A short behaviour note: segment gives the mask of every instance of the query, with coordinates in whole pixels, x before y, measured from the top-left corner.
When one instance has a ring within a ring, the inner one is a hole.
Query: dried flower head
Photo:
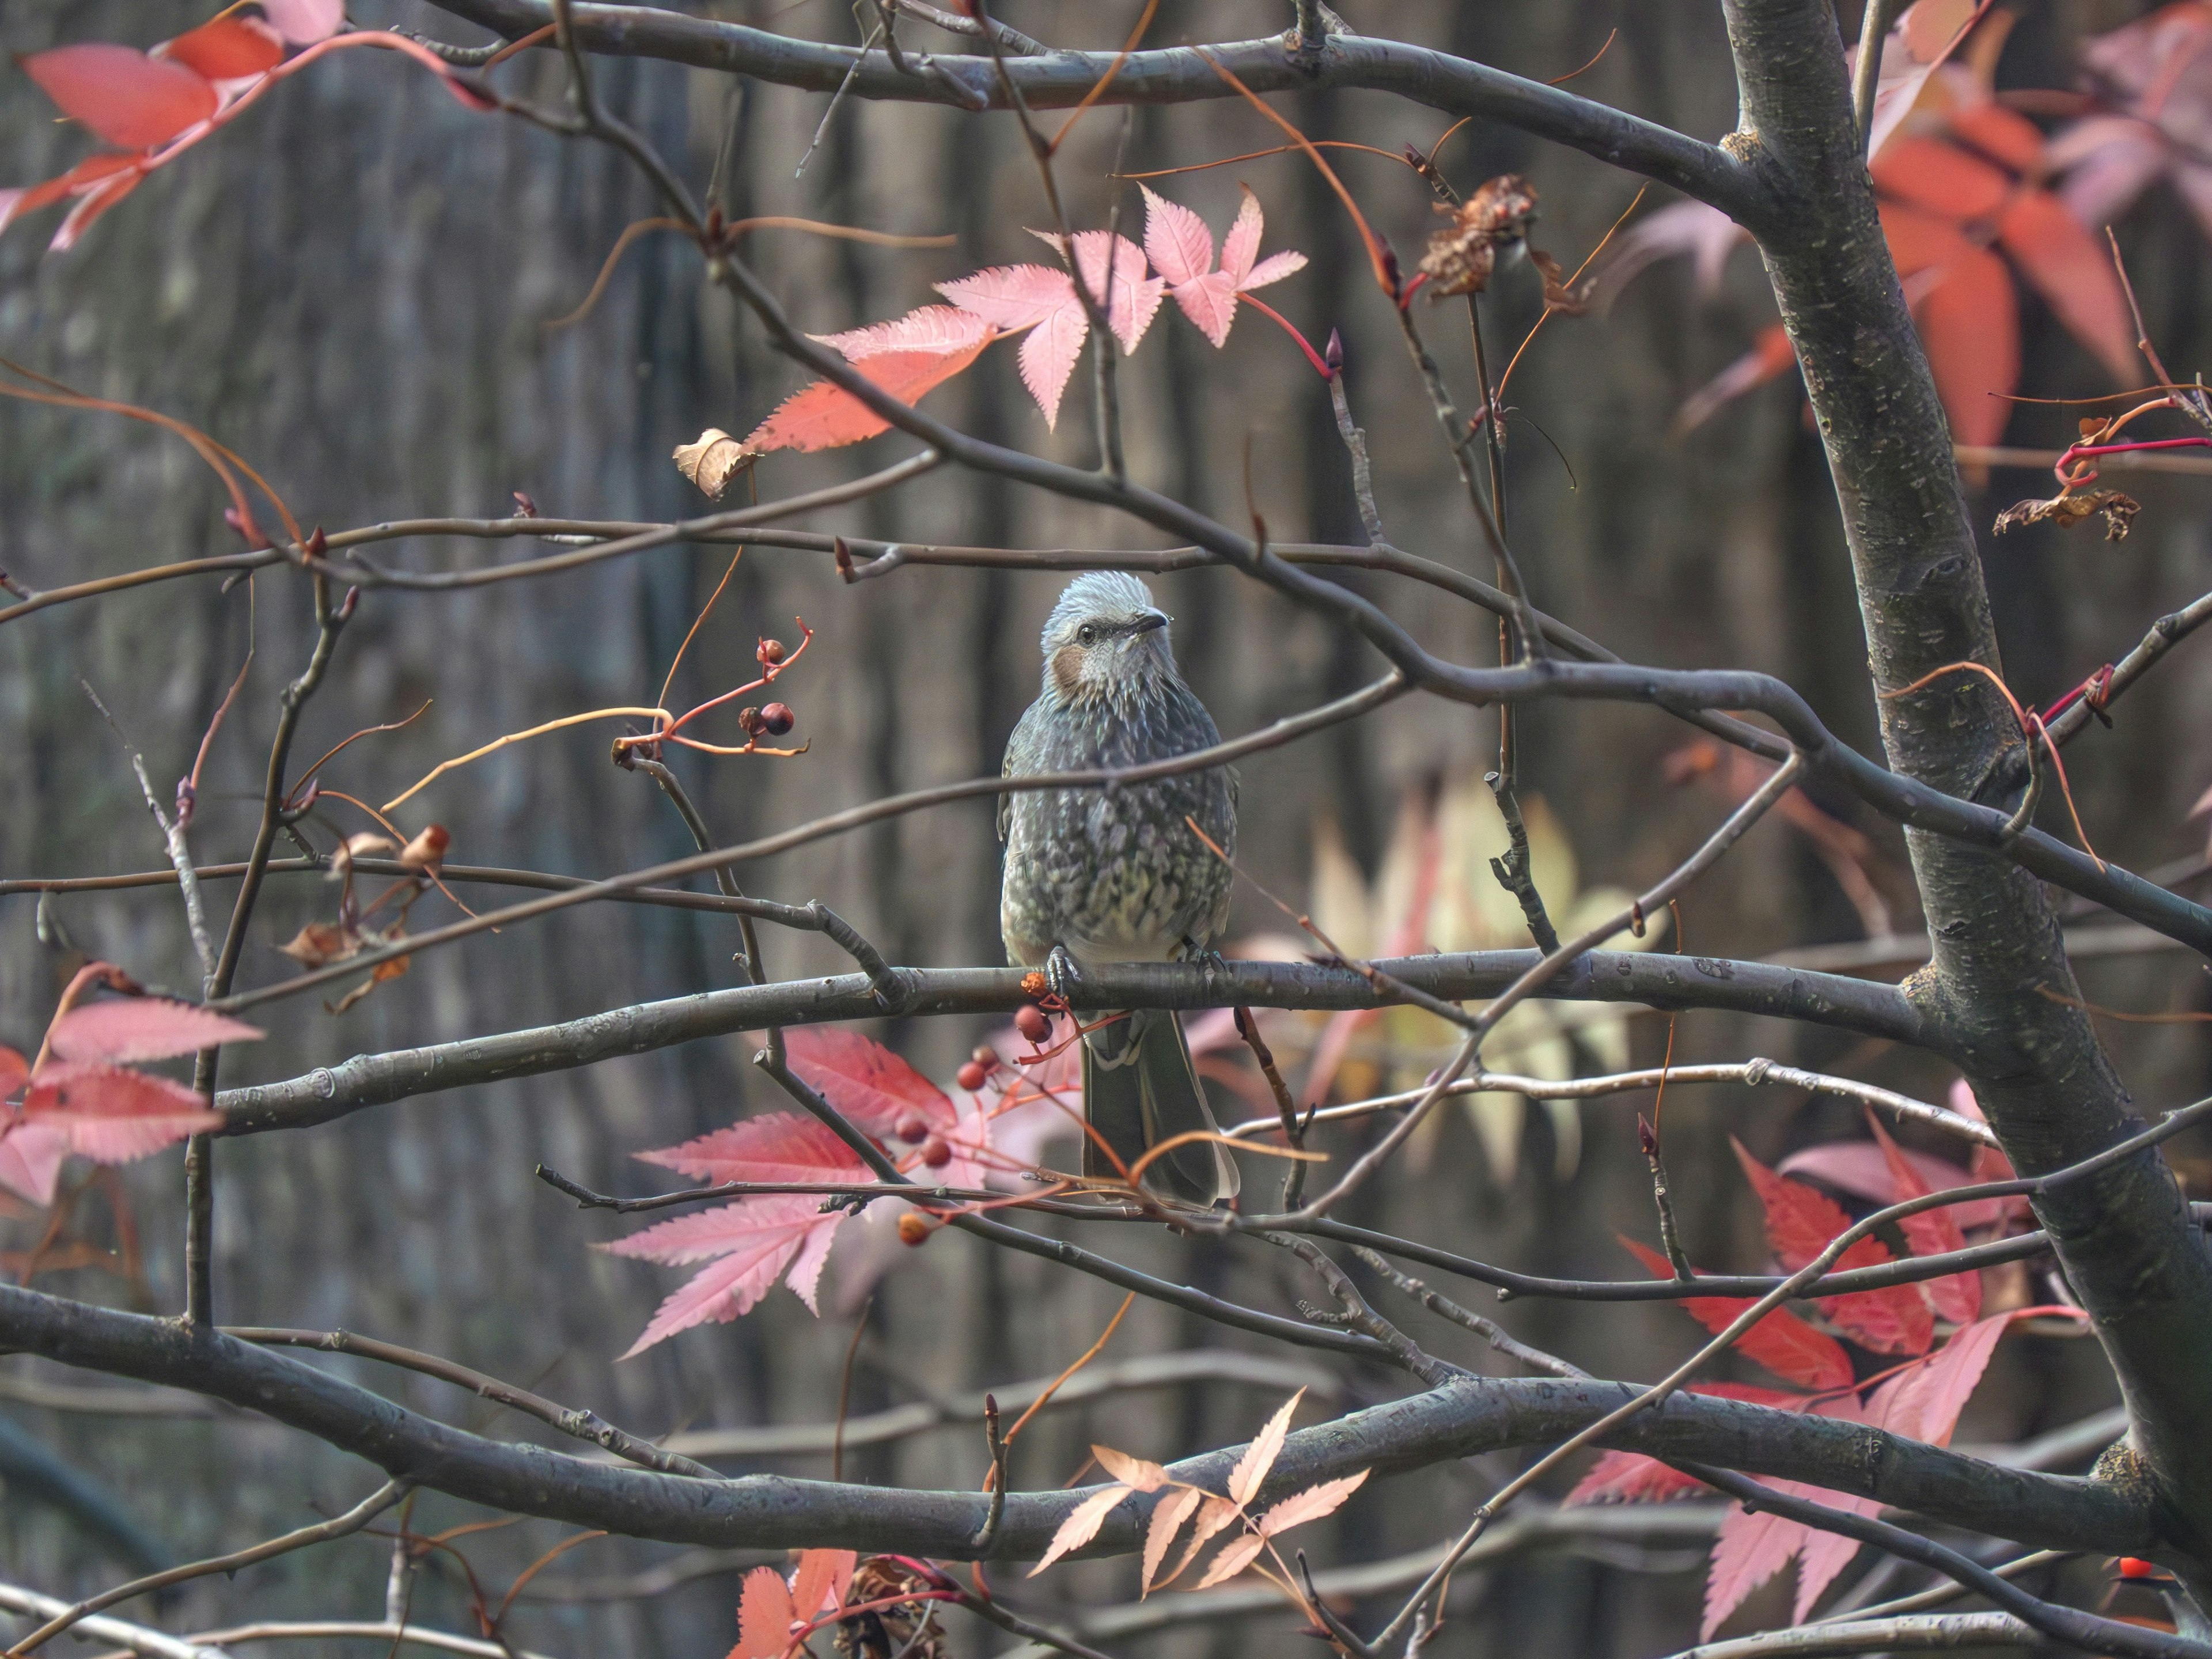
[[[2115,543],[2125,538],[2141,507],[2136,501],[2117,489],[2066,490],[2049,500],[2033,499],[2021,501],[2000,514],[1994,523],[1994,533],[2001,534],[2014,528],[2046,522],[2063,529],[2070,529],[2093,514],[2102,514],[2106,522],[2106,538]]]
[[[695,443],[677,447],[672,454],[679,471],[710,499],[720,500],[731,480],[759,459],[759,451],[750,449],[719,428],[707,428]]]
[[[1432,234],[1419,269],[1428,277],[1431,298],[1482,292],[1493,273],[1501,247],[1509,251],[1523,244],[1538,203],[1534,191],[1520,175],[1507,173],[1484,182],[1455,210],[1439,204],[1437,211],[1450,216],[1451,223]]]

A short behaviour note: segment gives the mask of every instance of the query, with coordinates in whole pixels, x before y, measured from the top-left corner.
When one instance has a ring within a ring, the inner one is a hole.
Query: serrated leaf
[[[1194,1589],[1202,1590],[1224,1582],[1249,1566],[1265,1547],[1265,1539],[1256,1533],[1247,1533],[1232,1540],[1223,1547]]]
[[[759,1566],[749,1571],[744,1580],[738,1614],[740,1636],[726,1659],[781,1659],[791,1645],[790,1628],[795,1613],[791,1594],[782,1576],[771,1566]]]
[[[1165,1485],[1168,1478],[1164,1468],[1155,1462],[1134,1457],[1108,1447],[1094,1444],[1091,1449],[1101,1467],[1114,1479],[1138,1492],[1152,1492]]]
[[[118,1164],[142,1158],[194,1133],[222,1127],[224,1121],[198,1092],[169,1079],[96,1061],[52,1061],[34,1073],[22,1107],[27,1125],[43,1124],[59,1133],[70,1151],[100,1163]]]
[[[1062,1556],[1085,1545],[1095,1537],[1107,1515],[1131,1495],[1131,1488],[1118,1485],[1093,1494],[1077,1505],[1055,1532],[1046,1553],[1031,1570],[1028,1577],[1036,1577]]]
[[[23,69],[66,115],[111,143],[126,149],[143,150],[158,145],[216,113],[218,94],[206,77],[182,64],[154,59],[130,47],[102,41],[60,47],[18,60]]]
[[[2139,383],[2139,362],[2130,310],[2106,247],[2048,191],[2022,187],[2006,204],[1997,222],[1998,240],[2007,253],[2072,335],[2122,384]]]
[[[1761,1204],[1770,1244],[1785,1268],[1794,1272],[1813,1260],[1851,1224],[1850,1218],[1834,1201],[1805,1184],[1778,1176],[1731,1136],[1731,1145]],[[1928,1309],[1914,1286],[1900,1285],[1822,1298],[1818,1303],[1827,1316],[1862,1345],[1885,1353],[1925,1353],[1934,1334]],[[1834,1261],[1832,1272],[1885,1264],[1893,1259],[1887,1248],[1871,1237],[1855,1242]]]
[[[857,443],[890,429],[890,422],[846,390],[827,380],[817,380],[791,395],[744,440],[742,449],[757,453],[787,449],[811,453]],[[971,366],[990,336],[958,351],[892,350],[869,356],[854,365],[856,373],[898,401],[911,406],[938,386]]]
[[[1152,264],[1172,288],[1190,283],[1211,271],[1215,264],[1213,236],[1200,216],[1190,209],[1162,198],[1146,185],[1139,185],[1146,211],[1143,247]]]
[[[44,1208],[52,1204],[62,1164],[68,1149],[67,1138],[61,1129],[49,1123],[18,1121],[0,1131],[0,1186],[15,1192]]]
[[[1239,1506],[1249,1504],[1259,1491],[1280,1452],[1287,1435],[1291,1417],[1305,1390],[1302,1387],[1274,1413],[1237,1462],[1228,1480],[1228,1495]]]
[[[665,1300],[623,1358],[630,1358],[670,1336],[707,1322],[727,1322],[750,1310],[788,1270],[788,1285],[814,1310],[816,1285],[836,1229],[847,1218],[846,1211],[821,1212],[817,1198],[804,1194],[755,1196],[659,1224],[624,1238],[593,1247],[611,1254],[673,1265],[714,1258],[710,1265]]]
[[[957,307],[1010,331],[1030,329],[1018,357],[1024,384],[1039,404],[1049,428],[1054,428],[1062,395],[1089,332],[1089,319],[1068,271],[1041,264],[995,267],[936,287]],[[1101,305],[1124,352],[1134,351],[1166,289],[1163,279],[1147,276],[1144,253],[1125,238],[1103,231],[1078,233],[1074,239],[1074,263]],[[1058,236],[1038,233],[1057,247]]]
[[[858,1560],[856,1551],[817,1548],[802,1551],[791,1581],[790,1600],[794,1619],[808,1620],[842,1606]]]
[[[1562,1501],[1565,1508],[1599,1504],[1636,1504],[1674,1501],[1702,1489],[1702,1482],[1656,1459],[1638,1454],[1616,1450],[1603,1451],[1594,1466]]]
[[[1364,1469],[1352,1475],[1316,1485],[1278,1503],[1260,1516],[1256,1527],[1261,1537],[1271,1537],[1334,1512],[1365,1481],[1371,1471]]]
[[[673,1147],[647,1151],[635,1154],[640,1160],[675,1170],[696,1179],[716,1182],[732,1182],[865,1181],[870,1177],[865,1164],[836,1133],[817,1120],[797,1113],[775,1112],[751,1118]]]
[[[1735,1349],[1783,1377],[1815,1389],[1846,1387],[1854,1380],[1850,1359],[1838,1343],[1784,1309],[1777,1308],[1738,1340]],[[1716,1335],[1727,1328],[1754,1299],[1711,1297],[1686,1298],[1680,1306]],[[1656,1278],[1672,1279],[1674,1272],[1666,1257],[1635,1241],[1624,1237],[1620,1240]]]
[[[52,1054],[59,1060],[82,1061],[104,1060],[122,1064],[169,1058],[234,1042],[262,1040],[263,1030],[194,1005],[151,997],[96,1002],[70,1009],[54,1023],[47,1036]]]
[[[1207,1495],[1194,1486],[1180,1488],[1156,1504],[1149,1522],[1142,1559],[1139,1595],[1146,1595],[1158,1582],[1158,1574],[1167,1551],[1184,1521]]]
[[[1252,274],[1263,228],[1262,210],[1255,195],[1246,186],[1240,186],[1239,212],[1223,240],[1220,265],[1238,289],[1253,285],[1249,280]]]
[[[957,1121],[957,1110],[946,1094],[896,1054],[856,1032],[842,1027],[804,1026],[786,1032],[786,1050],[792,1070],[858,1128],[878,1137],[889,1134],[900,1117],[908,1111],[919,1112],[933,1128],[948,1128]]]
[[[1978,1321],[1960,1330],[1929,1360],[1886,1381],[1875,1389],[1868,1407],[1868,1420],[1893,1433],[1939,1446],[1948,1445],[1960,1414],[1983,1375],[2012,1315],[2001,1315]]]
[[[1963,1231],[1952,1209],[1944,1208],[1905,1218],[1898,1224],[1913,1255],[1925,1257],[1962,1249],[1966,1246]],[[1980,1315],[1981,1282],[1979,1272],[1972,1270],[1923,1283],[1922,1287],[1936,1315],[1958,1325],[1970,1324]],[[1926,1196],[1931,1190],[1917,1165],[1905,1157],[1869,1109],[1866,1117],[1885,1161],[1892,1188],[1886,1201],[1893,1203]]]
[[[1190,1536],[1175,1565],[1160,1582],[1171,1583],[1181,1577],[1202,1550],[1206,1542],[1237,1519],[1241,1511],[1241,1504],[1228,1498],[1207,1493],[1197,1513]]]
[[[953,354],[988,342],[996,333],[992,323],[983,317],[952,306],[934,305],[920,307],[899,318],[837,334],[810,337],[856,362],[891,351],[928,351]]]

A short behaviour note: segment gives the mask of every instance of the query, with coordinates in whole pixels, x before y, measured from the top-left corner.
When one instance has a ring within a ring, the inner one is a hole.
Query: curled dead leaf
[[[1537,205],[1536,193],[1520,175],[1506,173],[1484,182],[1455,210],[1439,204],[1437,211],[1450,216],[1451,223],[1432,234],[1419,269],[1428,277],[1431,298],[1482,292],[1493,273],[1501,248],[1509,252],[1522,244]]]
[[[2106,522],[2106,539],[2115,543],[2125,538],[2141,507],[2137,501],[2118,489],[2068,490],[2050,500],[2031,499],[2016,503],[1998,515],[1993,527],[1995,534],[2026,526],[2046,522],[2063,529],[2070,529],[2093,514],[2102,514]]]
[[[356,859],[392,850],[396,845],[391,839],[375,832],[363,832],[349,837],[334,851],[326,879],[341,881],[349,875]]]
[[[365,941],[356,930],[334,924],[317,922],[306,924],[292,939],[276,948],[305,968],[316,969],[348,959],[360,952]]]
[[[433,823],[427,826],[407,843],[399,852],[398,861],[410,870],[436,874],[450,844],[450,834],[441,824]]]
[[[732,479],[758,459],[760,452],[748,448],[720,428],[707,428],[694,443],[676,447],[672,456],[680,471],[710,499],[719,500]]]

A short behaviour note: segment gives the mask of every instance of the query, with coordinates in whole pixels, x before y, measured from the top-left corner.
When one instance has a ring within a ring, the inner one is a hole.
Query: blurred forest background
[[[648,238],[580,325],[549,331],[629,222],[655,210],[621,157],[520,125],[475,117],[383,54],[349,54],[287,84],[241,124],[151,181],[72,253],[42,255],[46,228],[0,240],[0,352],[82,390],[197,422],[266,472],[305,524],[506,514],[524,490],[550,516],[682,518],[702,509],[669,452],[706,425],[744,431],[802,379],[704,286],[696,251]],[[779,1293],[622,1365],[613,1362],[677,1277],[589,1250],[627,1229],[532,1178],[540,1161],[601,1188],[664,1184],[629,1158],[764,1107],[743,1037],[366,1111],[313,1133],[217,1145],[218,1316],[226,1322],[343,1328],[450,1355],[643,1432],[826,1422],[860,1315],[834,1259],[818,1321]],[[1740,249],[1715,300],[1683,260],[1656,267],[1597,316],[1552,319],[1513,379],[1509,478],[1516,550],[1538,603],[1625,655],[1776,672],[1840,733],[1876,744],[1863,644],[1820,448],[1793,376],[1671,437],[1686,396],[1741,353],[1773,313],[1754,253]],[[673,760],[724,844],[895,791],[991,771],[1034,688],[1049,574],[920,568],[842,586],[826,556],[749,549],[678,674],[673,707],[750,678],[757,637],[817,631],[779,692],[797,710],[804,759]],[[738,210],[947,232],[957,247],[893,252],[769,232],[748,253],[810,330],[890,317],[982,264],[1037,257],[1023,226],[1047,222],[1029,157],[1006,118],[825,98],[659,64],[602,59],[607,103],[702,184],[732,122]],[[729,550],[679,546],[526,585],[365,596],[297,751],[310,757],[358,726],[430,710],[404,730],[357,744],[325,777],[380,800],[434,763],[512,729],[585,708],[649,701]],[[88,680],[144,753],[159,788],[189,769],[193,746],[248,646],[251,608],[213,579],[151,586],[0,629],[0,875],[156,868],[163,862],[124,753],[78,687]],[[1476,782],[1496,744],[1487,716],[1417,702],[1253,760],[1243,767],[1241,864],[1379,951],[1407,927],[1407,893],[1425,868],[1439,895],[1411,943],[1440,949],[1526,941],[1500,918],[1483,860],[1504,848]],[[233,1054],[225,1083],[738,982],[726,918],[639,908],[573,912],[428,957],[339,1018],[311,998],[268,1009],[270,1041]],[[165,1397],[88,1396],[68,1371],[0,1358],[0,1444],[37,1441],[118,1498],[154,1540],[184,1557],[301,1525],[368,1490],[369,1476],[337,1454],[249,1418]],[[1278,539],[1362,540],[1324,386],[1273,325],[1253,317],[1220,353],[1164,313],[1121,378],[1133,475],[1236,524],[1253,501]],[[1633,1118],[1646,1096],[1552,1111],[1493,1101],[1455,1112],[1349,1216],[1510,1266],[1622,1277],[1616,1231],[1653,1236]],[[18,403],[0,404],[0,565],[36,586],[234,550],[214,483],[186,448],[144,426]],[[1346,341],[1348,389],[1376,456],[1377,494],[1398,545],[1486,571],[1462,497],[1354,236],[1295,154],[1154,186],[1224,225],[1241,178],[1312,264],[1267,296],[1314,337]],[[850,1373],[854,1415],[1051,1375],[1096,1340],[1119,1299],[1105,1286],[951,1234],[891,1263]],[[1704,137],[1735,122],[1720,9],[1707,0],[1553,0],[1541,7],[1344,0],[1354,25],[1576,88]],[[2135,475],[2136,533],[2122,545],[2034,528],[1984,545],[2012,685],[2047,705],[2212,578],[2204,480]],[[690,842],[642,776],[611,769],[610,727],[539,739],[444,780],[408,806],[451,829],[454,860],[600,875],[675,856]],[[1620,707],[1546,706],[1522,726],[1525,795],[1571,852],[1572,889],[1648,880],[1726,809],[1711,781],[1680,782],[1667,757],[1692,735],[1655,714]],[[997,959],[998,860],[987,802],[915,815],[740,872],[747,891],[795,902],[819,897],[905,963]],[[1401,1382],[1143,1305],[1121,1328],[1107,1358],[1208,1347],[1266,1351],[1281,1376],[1134,1393],[1042,1417],[1014,1462],[1020,1486],[1067,1480],[1092,1439],[1164,1459],[1245,1437],[1297,1373],[1318,1412],[1390,1396]],[[1432,1651],[1637,1656],[1677,1645],[1696,1621],[1701,1548],[1556,1552],[1463,1576],[1458,1621]],[[508,1632],[518,1645],[562,1655],[718,1656],[733,1638],[737,1569],[761,1559],[605,1539],[572,1551],[525,1592]],[[2212,657],[2185,648],[2068,756],[2083,820],[2100,852],[2143,870],[2187,857],[2203,827],[2185,821],[2212,778]],[[1232,735],[1351,690],[1377,671],[1342,632],[1224,572],[1158,580],[1188,678]],[[1762,1262],[1729,1133],[1768,1160],[1862,1133],[1855,1108],[1747,1089],[1670,1090],[1664,1117],[1676,1200],[1700,1266],[1752,1271]],[[197,983],[173,891],[0,900],[0,1039],[28,1048],[83,954],[121,963],[151,982]],[[1871,915],[1778,817],[1681,908],[1690,951],[1753,957],[1864,938]],[[76,1200],[80,1264],[40,1273],[66,1293],[173,1313],[181,1306],[181,1182],[173,1154],[101,1179]],[[992,480],[949,471],[808,525],[855,535],[1030,546],[1144,546],[1133,526]],[[250,839],[277,695],[312,637],[303,585],[259,580],[252,674],[210,763],[194,843],[204,859],[240,857]],[[234,1581],[202,1579],[179,1594],[167,1627],[378,1615],[388,1553],[373,1538],[285,1557]],[[1628,204],[1635,185],[1581,156],[1478,122],[1439,161],[1461,187],[1522,171],[1540,192],[1539,241],[1572,268]],[[2212,294],[2194,223],[2162,185],[2118,228],[2166,360],[2185,377],[2207,360]],[[1501,1459],[1376,1484],[1308,1543],[1318,1562],[1377,1559],[1433,1543],[1508,1470]],[[2094,1345],[2027,1340],[2006,1346],[1961,1442],[2014,1441],[2112,1403]],[[1693,1013],[1674,1036],[1678,1060],[1767,1054],[1941,1098],[1951,1078],[1923,1054],[1747,1018]],[[1561,1355],[1627,1376],[1681,1353],[1692,1327],[1662,1305],[1513,1304],[1500,1317]],[[47,1507],[19,1446],[0,1568],[56,1595],[121,1577],[118,1561]],[[9,0],[0,31],[10,55],[70,40],[148,43],[192,26],[207,8],[168,0]],[[1000,352],[931,406],[978,435],[1087,463],[1088,396],[1048,434]],[[2020,0],[2001,84],[2066,86],[2083,34],[2140,15],[2133,0]],[[1137,111],[1125,169],[1202,161],[1277,142],[1237,100]],[[1609,1052],[1656,1065],[1665,1018],[1525,1024],[1494,1062],[1597,1068]],[[1133,1261],[1287,1310],[1304,1288],[1257,1249],[1115,1238]],[[848,1450],[845,1472],[866,1480],[974,1487],[988,1466],[981,1434],[954,1428]],[[2204,1091],[2202,1026],[2108,1024],[2106,1035],[2146,1103]],[[0,71],[0,180],[52,175],[82,152],[27,79]],[[2084,962],[2087,994],[2138,1011],[2208,1006],[2202,972],[2172,952]],[[1314,137],[1427,146],[1449,124],[1382,97],[1275,100]],[[2048,398],[2116,389],[2032,296],[2023,298],[2025,392]],[[1412,170],[1370,155],[1337,161],[1379,229],[1414,247],[1432,222]],[[1496,648],[1487,617],[1349,573],[1432,648],[1479,660]],[[1150,42],[1237,38],[1286,26],[1273,0],[1164,0]],[[292,971],[273,946],[323,915],[332,890],[283,878],[256,920],[242,983]],[[1043,39],[1118,46],[1138,6],[1005,0],[1005,20]],[[1062,155],[1071,215],[1103,223],[1121,111],[1100,109]],[[503,1434],[538,1430],[419,1376],[332,1362],[418,1409]],[[1358,1032],[1340,1090],[1429,1066],[1430,1034],[1394,1020]],[[1226,1656],[1279,1650],[1283,1616],[1129,1639],[1129,1651]],[[722,0],[687,9],[848,42],[837,0]],[[772,457],[764,495],[817,486],[908,453],[896,436],[823,457]],[[1823,801],[1854,827],[1896,932],[1917,922],[1894,830]],[[465,1541],[493,1595],[564,1532],[532,1521]],[[878,1033],[946,1081],[981,1026],[936,1018]],[[1029,1597],[1093,1606],[1134,1594],[1127,1561],[1060,1569]],[[1492,361],[1509,354],[1542,304],[1525,266],[1486,302]],[[482,37],[415,0],[359,0],[354,20],[474,45]],[[422,541],[380,556],[412,569],[522,557],[521,545]],[[1465,407],[1477,404],[1456,304],[1423,313]],[[450,1561],[425,1569],[417,1615],[472,1629]],[[845,964],[816,938],[764,931],[779,977]],[[2000,469],[1977,495],[1977,521],[2049,483]],[[544,103],[562,96],[549,52],[496,72]],[[2057,447],[2071,415],[2022,408],[2008,441]],[[1286,924],[1248,885],[1231,936],[1282,935]],[[11,1273],[44,1218],[0,1211]],[[323,846],[367,824],[334,805],[308,828]],[[722,1466],[827,1475],[812,1453]],[[1318,1022],[1270,1024],[1301,1068]],[[435,1497],[418,1506],[420,1530],[478,1518]],[[1468,1339],[1429,1332],[1450,1358],[1494,1368]]]

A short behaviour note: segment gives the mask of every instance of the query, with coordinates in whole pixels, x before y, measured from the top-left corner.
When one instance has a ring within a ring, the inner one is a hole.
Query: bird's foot
[[[1214,972],[1226,969],[1226,960],[1218,951],[1200,943],[1192,936],[1187,935],[1182,939],[1179,960],[1187,964],[1196,965],[1206,972],[1209,976]]]
[[[1073,1008],[1074,994],[1079,982],[1079,973],[1072,957],[1063,945],[1055,944],[1048,954],[1043,969],[1048,990],[1066,1006]]]

